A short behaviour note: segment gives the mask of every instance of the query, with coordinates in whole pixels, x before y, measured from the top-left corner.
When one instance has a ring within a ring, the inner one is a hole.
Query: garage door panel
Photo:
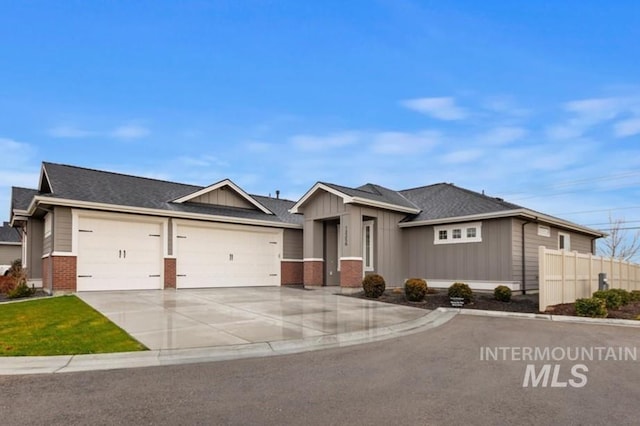
[[[212,228],[183,225],[178,227],[177,240],[177,287],[182,288],[258,286],[280,286],[279,267],[280,234],[276,232],[262,232],[249,230]]]
[[[85,218],[81,217],[79,221],[78,246],[78,291],[154,289],[162,288],[162,238],[157,236],[163,231],[160,223],[137,222],[97,218]]]

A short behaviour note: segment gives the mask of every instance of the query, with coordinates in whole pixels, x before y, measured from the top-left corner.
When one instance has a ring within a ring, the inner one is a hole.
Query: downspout
[[[528,220],[521,224],[521,236],[522,234],[521,243],[522,268],[522,294],[526,296],[526,262],[525,251],[526,253],[525,246],[525,226],[532,222]]]

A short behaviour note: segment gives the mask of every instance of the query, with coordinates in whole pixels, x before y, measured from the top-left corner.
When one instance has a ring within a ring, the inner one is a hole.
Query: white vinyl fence
[[[621,288],[629,291],[640,290],[640,265],[616,259],[572,252],[553,250],[539,246],[539,311],[545,311],[548,306],[563,303],[573,303],[576,299],[592,297],[593,292],[598,291],[598,274],[602,272],[607,274],[609,288]]]

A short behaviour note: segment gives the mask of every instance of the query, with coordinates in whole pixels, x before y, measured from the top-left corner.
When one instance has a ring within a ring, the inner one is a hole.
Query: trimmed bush
[[[465,303],[470,302],[473,297],[473,292],[467,284],[459,282],[457,282],[453,284],[448,288],[448,294],[449,298],[454,297],[464,298]]]
[[[405,295],[408,301],[417,302],[423,301],[427,293],[428,288],[427,283],[424,279],[416,278],[410,278],[405,283]]]
[[[7,293],[7,297],[10,299],[32,296],[35,292],[35,289],[29,287],[25,282],[21,282],[12,290]]]
[[[631,300],[631,295],[628,291],[624,289],[614,288],[615,289],[610,289],[607,291],[614,292],[620,295],[621,301],[621,305],[624,306],[628,304]]]
[[[611,290],[601,290],[593,293],[593,297],[604,300],[606,304],[606,308],[614,310],[618,309],[622,304],[622,299],[619,293],[615,291]]]
[[[575,303],[576,314],[582,317],[601,318],[605,318],[608,314],[605,300],[601,298],[592,297],[594,298],[589,298],[577,299]]]
[[[630,301],[640,301],[640,290],[634,290],[630,292]]]
[[[494,298],[499,301],[504,302],[510,302],[512,294],[512,292],[510,288],[506,286],[500,285],[501,286],[497,286],[494,290]]]
[[[376,274],[370,274],[365,276],[362,282],[363,289],[366,297],[371,298],[378,298],[384,293],[385,289],[385,282],[384,278],[380,275]]]

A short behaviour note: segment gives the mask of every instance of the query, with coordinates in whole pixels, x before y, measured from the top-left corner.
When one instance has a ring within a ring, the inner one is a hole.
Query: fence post
[[[539,279],[539,309],[542,313],[546,310],[547,304],[547,286],[545,270],[546,257],[545,254],[545,246],[539,246],[538,255],[538,261],[539,269],[538,273]],[[524,258],[522,260],[524,263]]]

